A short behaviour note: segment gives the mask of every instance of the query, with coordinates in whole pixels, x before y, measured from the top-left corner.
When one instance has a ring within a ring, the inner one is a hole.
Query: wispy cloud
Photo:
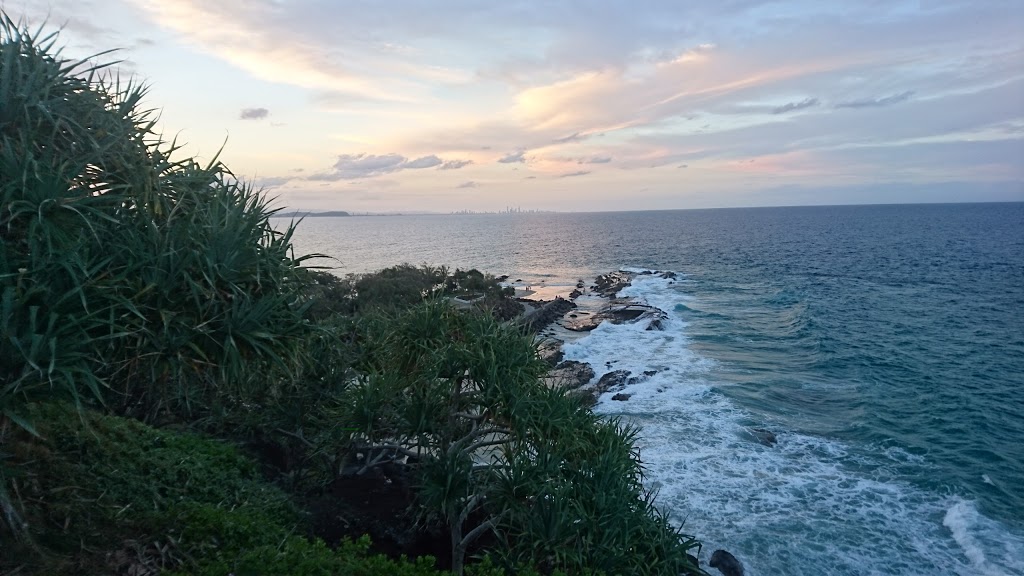
[[[473,164],[473,160],[450,160],[442,163],[439,167],[440,170],[453,170],[460,169],[471,164]]]
[[[253,120],[264,119],[268,117],[270,112],[267,108],[261,108],[246,108],[241,110],[239,118],[245,120]]]
[[[651,199],[661,193],[667,202],[684,202],[671,181],[683,175],[704,189],[747,190],[785,182],[814,185],[808,181],[866,181],[904,172],[913,158],[913,177],[923,181],[953,166],[964,174],[1020,175],[1020,163],[1009,161],[1010,142],[1024,141],[1024,82],[1024,42],[1018,33],[1024,4],[1004,1],[862,3],[741,0],[715,3],[657,1],[633,6],[610,0],[594,0],[585,4],[424,2],[409,0],[359,4],[313,0],[48,0],[74,14],[82,35],[107,35],[110,20],[76,8],[76,2],[113,6],[141,5],[143,17],[163,28],[156,45],[139,50],[140,57],[173,48],[198,59],[214,57],[235,68],[233,79],[266,90],[257,102],[267,114],[241,115],[252,121],[287,113],[287,125],[274,133],[283,148],[279,166],[265,166],[269,154],[253,142],[241,167],[285,173],[296,162],[313,167],[318,149],[346,151],[329,168],[306,177],[336,188],[334,181],[380,182],[385,174],[399,174],[403,191],[418,187],[424,197],[469,182],[484,181],[488,190],[514,191],[527,174],[546,180],[592,174],[594,199],[615,190],[648,188]],[[965,152],[962,162],[928,167],[923,145],[940,141]],[[232,111],[251,105],[236,95],[217,95],[216,109]],[[969,139],[1002,141],[986,159]],[[152,36],[133,26],[127,42]],[[157,74],[139,57],[140,70],[144,75]],[[451,178],[449,170],[466,169],[465,178]],[[291,106],[303,97],[313,106]]]
[[[464,160],[454,160],[446,162],[436,155],[430,155],[412,159],[396,153],[378,155],[377,154],[347,154],[339,155],[331,170],[308,176],[309,180],[331,181],[342,180],[350,180],[374,177],[406,170],[421,170],[431,168],[443,170],[459,168],[472,162]]]
[[[772,113],[777,115],[817,106],[820,101],[816,98],[807,98],[798,102],[792,102],[773,108]]]
[[[518,151],[520,152],[510,153],[496,160],[500,163],[525,163],[525,151]]]
[[[865,108],[882,107],[904,102],[912,97],[915,91],[906,91],[901,93],[878,98],[871,98],[855,100],[840,103],[836,105],[839,108]]]
[[[443,161],[435,155],[431,155],[404,162],[401,166],[402,169],[421,169],[434,167],[443,165]]]

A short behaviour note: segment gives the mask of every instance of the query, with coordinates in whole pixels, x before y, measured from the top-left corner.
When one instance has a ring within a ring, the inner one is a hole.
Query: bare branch
[[[479,449],[484,447],[497,445],[504,444],[510,442],[510,438],[506,437],[499,439],[489,440],[485,440],[479,441],[469,446],[465,451],[471,453]]]
[[[465,550],[469,544],[488,530],[495,530],[497,521],[505,514],[503,513],[497,517],[489,519],[475,528],[465,535],[459,545],[461,550]]]
[[[299,433],[290,432],[281,428],[276,428],[276,431],[286,435],[294,438],[300,441],[310,448],[315,449],[317,446],[310,441],[304,438],[300,431]]]
[[[475,421],[479,421],[483,420],[487,417],[487,413],[472,414],[461,412],[459,413],[454,413],[453,416],[455,417],[467,419]]]
[[[419,452],[412,449],[418,448],[427,448],[419,444],[414,444],[407,446],[392,444],[385,444],[381,445],[362,446],[357,449],[367,452],[377,450],[392,450],[400,453],[408,457],[419,458],[423,456],[425,452]]]
[[[465,522],[471,512],[483,498],[483,495],[479,494],[474,494],[468,501],[462,510],[457,521],[457,525],[461,530],[461,527]]]

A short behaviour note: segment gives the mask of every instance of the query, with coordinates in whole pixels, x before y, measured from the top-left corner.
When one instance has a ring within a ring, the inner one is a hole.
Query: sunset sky
[[[161,108],[164,136],[188,142],[188,152],[208,159],[227,141],[222,158],[240,176],[255,179],[291,208],[372,211],[496,210],[511,206],[555,210],[601,210],[823,204],[1024,200],[1024,1],[881,0],[877,1],[592,1],[105,0],[0,0],[10,17],[62,28],[66,55],[79,56],[120,47],[121,71],[139,75],[151,86],[147,104]]]

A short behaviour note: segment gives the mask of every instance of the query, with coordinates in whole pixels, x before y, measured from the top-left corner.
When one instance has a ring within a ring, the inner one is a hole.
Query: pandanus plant
[[[546,366],[537,356],[535,344],[514,326],[497,322],[488,314],[458,312],[439,299],[405,311],[366,322],[365,355],[359,368],[363,375],[337,403],[335,419],[355,428],[340,447],[353,447],[360,457],[349,469],[358,474],[386,464],[404,466],[418,478],[418,503],[421,520],[446,525],[450,536],[453,572],[460,573],[475,544],[488,535],[489,551],[507,567],[527,566],[573,573],[640,574],[676,574],[691,567],[685,553],[698,544],[669,523],[642,485],[636,426],[594,415],[578,398],[541,383]]]
[[[67,398],[78,404],[89,402],[145,418],[190,416],[207,412],[217,403],[276,394],[307,359],[301,344],[309,333],[299,294],[300,258],[295,257],[290,244],[293,228],[274,229],[269,199],[251,185],[241,182],[216,158],[205,164],[180,156],[180,146],[162,141],[156,131],[157,114],[143,105],[147,89],[134,81],[120,81],[109,65],[62,58],[56,34],[30,29],[0,12],[0,432],[15,426],[32,429],[23,408],[33,400]]]
[[[150,417],[162,409],[186,411],[215,397],[211,390],[240,384],[267,385],[249,378],[254,364],[270,364],[288,370],[303,356],[297,342],[305,327],[298,299],[297,268],[303,258],[295,258],[290,244],[293,227],[278,232],[269,220],[274,213],[262,192],[239,180],[215,158],[203,166],[191,158],[173,160],[180,147],[163,142],[155,132],[156,114],[142,106],[146,88],[134,82],[121,82],[104,66],[63,59],[55,48],[57,33],[30,32],[3,14],[0,23],[0,294],[3,301],[0,405],[10,417],[33,391],[60,392],[77,400],[85,394],[122,409]]]

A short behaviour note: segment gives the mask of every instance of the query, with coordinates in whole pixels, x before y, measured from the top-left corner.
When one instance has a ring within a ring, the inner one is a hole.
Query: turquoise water
[[[649,483],[675,518],[707,543],[703,561],[716,546],[733,551],[753,574],[1024,574],[1024,203],[1004,204],[830,207],[504,216],[432,216],[306,220],[295,238],[300,250],[341,256],[348,271],[366,271],[406,260],[476,267],[531,283],[566,284],[617,268],[672,270],[682,273],[678,281],[643,276],[625,293],[669,312],[664,333],[633,326],[603,326],[565,349],[569,357],[588,361],[597,369],[659,370],[658,374],[631,387],[629,402],[601,401],[598,411],[630,417],[644,426],[643,455]],[[752,441],[750,428],[772,429],[780,442],[771,448]]]

